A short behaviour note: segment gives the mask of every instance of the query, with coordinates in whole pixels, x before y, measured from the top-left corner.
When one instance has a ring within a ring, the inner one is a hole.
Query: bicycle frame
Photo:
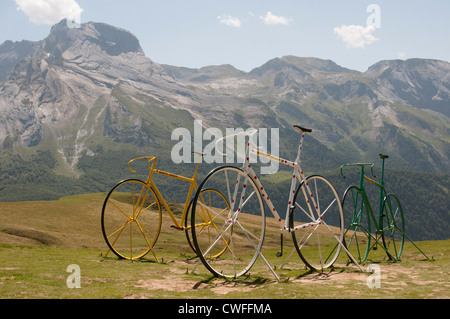
[[[302,183],[306,178],[300,164],[300,159],[304,137],[306,132],[302,133],[297,154],[296,161],[294,162],[259,151],[256,146],[251,147],[251,143],[247,143],[248,149],[247,154],[251,152],[256,154],[256,155],[264,157],[290,167],[293,167],[293,172],[285,220],[283,226],[283,221],[264,189],[261,183],[249,162],[249,156],[247,156],[243,166],[245,171],[249,177],[253,179],[260,190],[261,190],[261,194],[269,208],[272,214],[280,223],[280,230],[284,233],[289,233],[296,230],[290,228],[289,217],[289,212],[293,203],[295,193],[297,186],[297,182]],[[307,196],[312,197],[312,203],[308,207],[311,216],[314,216],[313,212],[317,212],[318,207],[317,206],[315,200],[312,196],[312,192],[307,184],[306,188],[309,193],[304,195]],[[303,225],[306,227],[316,225],[321,221],[317,221]]]
[[[136,171],[132,170],[130,166],[133,162],[144,159],[148,161],[146,166],[150,169],[146,182],[146,184],[150,186],[154,190],[160,201],[168,213],[174,223],[172,227],[178,230],[185,230],[190,228],[190,226],[186,227],[183,224],[183,220],[185,219],[188,212],[189,203],[192,193],[197,190],[198,186],[196,180],[198,170],[200,162],[197,163],[194,174],[192,178],[187,177],[156,169],[157,157],[140,157],[132,160],[128,162],[128,168],[131,172],[136,173]],[[184,205],[183,212],[180,218],[180,221],[177,220],[152,178],[154,173],[176,179],[188,182],[190,185],[186,201]],[[194,153],[195,155],[201,156],[200,154]]]
[[[345,164],[341,166],[341,174],[345,177],[343,174],[343,168],[347,166],[359,166],[361,167],[359,188],[362,193],[362,198],[364,199],[361,204],[361,211],[365,205],[369,209],[370,217],[374,224],[376,230],[376,234],[382,233],[379,227],[382,223],[382,207],[383,201],[387,194],[384,185],[384,159],[383,157],[382,172],[381,181],[380,183],[367,176],[365,173],[365,167],[370,165],[372,177],[376,177],[373,171],[374,163],[363,163]],[[376,186],[380,189],[379,202],[378,221],[376,218],[368,197],[365,186],[364,185],[364,181],[370,182],[372,184]]]

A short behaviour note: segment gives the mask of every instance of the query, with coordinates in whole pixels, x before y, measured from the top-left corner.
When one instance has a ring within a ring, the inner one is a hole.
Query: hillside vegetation
[[[42,200],[53,200],[70,195],[97,192],[106,192],[122,179],[129,178],[139,178],[146,181],[148,171],[145,161],[135,163],[132,168],[139,173],[133,174],[128,170],[127,164],[133,154],[120,151],[110,151],[101,153],[94,157],[90,156],[83,157],[78,165],[81,174],[79,178],[69,177],[56,174],[53,170],[56,160],[50,152],[41,151],[28,157],[16,154],[3,155],[0,159],[0,179],[3,183],[0,187],[0,202],[14,202]],[[396,194],[400,199],[405,217],[406,232],[414,240],[432,240],[449,238],[450,213],[448,209],[450,202],[449,191],[450,179],[448,175],[393,169],[386,169],[385,182],[387,191]],[[263,183],[271,196],[276,207],[280,207],[279,211],[283,211],[287,200],[286,195],[289,189],[290,171],[280,166],[280,170],[277,174],[263,176]],[[307,174],[320,173],[330,179],[342,197],[347,187],[353,184],[359,185],[359,171],[346,171],[347,179],[341,178],[338,165],[334,170],[320,171],[315,170],[318,156],[313,158],[305,152],[305,169]],[[186,199],[187,185],[169,178],[155,176],[158,186],[169,200],[183,203]],[[195,164],[175,164],[163,154],[158,160],[158,168],[186,176],[191,177],[194,171]],[[200,165],[198,183],[217,164],[205,164]],[[378,189],[373,189],[370,195],[374,211],[378,213]],[[381,174],[381,169],[376,165],[374,174]],[[373,187],[367,182],[366,187],[370,192]],[[136,152],[135,156],[144,156]]]

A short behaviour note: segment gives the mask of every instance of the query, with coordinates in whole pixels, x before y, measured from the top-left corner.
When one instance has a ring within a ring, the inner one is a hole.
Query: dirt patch
[[[0,270],[7,270],[5,271],[12,270],[17,270],[21,268],[10,267],[6,267],[4,268],[0,268]]]
[[[157,279],[139,280],[134,287],[143,288],[149,290],[161,290],[175,292],[184,292],[202,289],[207,289],[218,295],[225,295],[234,292],[250,292],[256,289],[261,289],[262,286],[258,283],[243,283],[223,280],[219,280],[206,283],[199,281],[194,281],[181,278],[179,275],[170,275],[165,277],[162,279]]]
[[[139,280],[135,286],[135,287],[142,288],[149,290],[165,290],[175,292],[183,292],[191,290],[201,288],[199,287],[206,284],[200,284],[194,281],[184,279],[174,275],[164,277],[164,279],[159,279]]]
[[[366,284],[368,274],[362,272],[348,271],[348,269],[339,271],[335,270],[326,272],[319,272],[321,273],[314,272],[303,275],[299,277],[293,278],[287,278],[286,281],[293,282],[321,284],[322,283],[326,284],[330,283],[334,285],[340,284],[344,286],[348,283],[357,283]]]
[[[220,295],[225,295],[229,293],[236,292],[250,292],[254,291],[258,289],[262,289],[262,286],[258,284],[245,284],[233,282],[221,282],[219,283],[214,285],[210,290],[214,292],[215,294]]]

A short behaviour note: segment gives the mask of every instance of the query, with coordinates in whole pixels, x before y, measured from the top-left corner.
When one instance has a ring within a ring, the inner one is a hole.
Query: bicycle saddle
[[[307,129],[299,126],[298,125],[294,125],[294,129],[295,128],[301,133],[311,133],[312,131],[311,129]]]

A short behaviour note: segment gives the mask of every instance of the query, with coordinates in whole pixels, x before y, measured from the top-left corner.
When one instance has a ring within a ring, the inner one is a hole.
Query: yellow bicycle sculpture
[[[196,166],[194,174],[191,178],[156,169],[157,157],[139,157],[128,162],[128,168],[131,172],[136,173],[130,166],[133,162],[140,160],[146,160],[149,173],[146,181],[135,179],[123,180],[111,189],[105,199],[102,210],[101,221],[103,236],[110,251],[122,259],[135,260],[143,257],[151,251],[155,258],[159,262],[153,248],[161,232],[162,220],[162,205],[174,223],[173,228],[185,232],[190,247],[195,251],[191,238],[191,230],[189,213],[192,202],[191,195],[197,191],[198,187],[196,179],[200,161]],[[175,216],[153,180],[153,173],[188,182],[190,185],[183,211],[179,221]],[[214,189],[204,189],[201,193],[201,202],[210,209],[214,210],[210,203],[220,200],[225,206],[229,207],[226,197]],[[198,228],[197,233],[202,233],[206,226],[216,228],[215,222],[213,218],[194,226]]]

